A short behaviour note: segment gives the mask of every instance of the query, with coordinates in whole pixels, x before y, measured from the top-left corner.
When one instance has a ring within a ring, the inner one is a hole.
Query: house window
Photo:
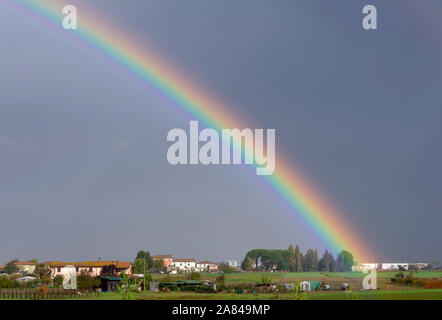
[[[76,272],[78,273],[79,272],[79,268],[77,266],[76,268]]]
[[[61,268],[59,266],[57,269],[57,272],[61,272]]]
[[[89,269],[89,272],[92,272],[93,270],[93,268],[91,266]]]

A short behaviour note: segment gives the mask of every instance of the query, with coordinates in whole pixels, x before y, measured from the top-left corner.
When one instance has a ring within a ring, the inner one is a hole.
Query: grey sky
[[[276,128],[276,146],[346,218],[347,224],[375,249],[381,260],[430,260],[441,257],[442,151],[441,147],[442,91],[442,24],[426,24],[424,18],[412,10],[409,1],[371,1],[379,10],[379,31],[369,32],[361,29],[362,8],[368,1],[342,0],[337,1],[191,0],[144,1],[98,0],[69,0],[77,6],[81,25],[81,11],[92,8],[140,41],[146,47],[152,46],[198,85],[226,103],[226,107],[244,116],[251,128]],[[188,128],[188,121],[150,90],[141,90],[126,76],[84,50],[0,2],[0,263],[14,258],[64,259],[69,260],[106,258],[132,260],[138,250],[211,260],[240,259],[251,248],[286,248],[291,243],[323,250],[326,246],[291,212],[253,176],[237,166],[170,166],[166,160],[167,132],[173,128]]]

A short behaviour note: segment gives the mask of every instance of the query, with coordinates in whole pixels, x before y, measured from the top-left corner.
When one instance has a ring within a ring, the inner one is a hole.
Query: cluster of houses
[[[85,273],[93,277],[108,276],[119,276],[123,274],[133,275],[132,262],[123,262],[115,260],[100,260],[98,261],[66,262],[62,261],[47,261],[38,263],[47,266],[51,272],[51,279],[59,275],[64,277],[71,273],[74,267],[77,274]],[[158,272],[172,274],[198,272],[211,273],[218,273],[218,264],[208,261],[197,261],[191,258],[174,258],[169,254],[167,255],[156,255],[152,256],[153,259],[162,262],[164,268]],[[429,263],[361,263],[353,266],[352,270],[362,272],[370,270],[386,271],[405,270],[420,270],[427,267]],[[14,263],[21,274],[34,274],[37,263],[30,261],[18,261]],[[227,262],[230,266],[238,267],[237,262]],[[0,266],[0,269],[5,266]]]
[[[47,266],[51,272],[51,279],[59,275],[66,277],[71,273],[74,267],[77,274],[84,273],[94,277],[107,276],[119,276],[123,274],[133,275],[132,262],[125,262],[114,260],[101,260],[97,261],[68,262],[60,261],[46,261],[38,263]],[[214,273],[218,272],[218,264],[208,261],[200,261],[198,262],[194,259],[185,259],[173,258],[172,255],[155,255],[151,257],[155,260],[163,262],[164,269],[159,271],[172,274],[198,272],[205,272]],[[32,261],[18,261],[14,263],[20,273],[29,274],[34,274],[37,263]],[[0,266],[1,269],[5,266]]]
[[[218,264],[208,261],[202,261],[198,262],[192,258],[174,258],[170,255],[155,255],[151,257],[156,260],[163,261],[164,268],[165,272],[172,274],[182,273],[201,272],[207,272],[214,273],[218,272]]]

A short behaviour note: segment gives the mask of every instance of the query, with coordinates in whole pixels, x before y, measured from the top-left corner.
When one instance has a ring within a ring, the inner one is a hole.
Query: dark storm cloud
[[[361,10],[366,1],[177,1],[76,0],[69,2],[78,6],[80,23],[82,9],[92,8],[130,33],[145,47],[153,46],[167,60],[246,119],[252,127],[277,129],[277,146],[344,215],[349,226],[374,248],[381,260],[422,260],[436,258],[442,247],[439,229],[441,225],[442,153],[440,146],[442,106],[441,80],[439,47],[427,40],[426,34],[437,30],[420,22],[407,7],[407,1],[374,1],[380,13],[378,32],[368,32],[361,29]],[[132,259],[138,249],[218,261],[229,258],[240,259],[251,247],[284,248],[291,243],[300,243],[302,247],[326,247],[307,232],[302,222],[243,169],[235,167],[171,167],[166,160],[166,133],[174,127],[187,128],[189,122],[151,92],[141,90],[124,76],[81,49],[75,47],[16,12],[0,5],[0,215],[0,260],[5,261],[15,257],[49,259],[95,259],[99,257]]]

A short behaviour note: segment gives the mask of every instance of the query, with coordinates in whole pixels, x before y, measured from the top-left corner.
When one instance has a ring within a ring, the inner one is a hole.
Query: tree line
[[[291,244],[287,250],[269,249],[255,249],[248,251],[241,265],[243,270],[252,271],[252,270],[267,271],[271,271],[310,272],[318,271],[325,272],[347,272],[352,270],[353,265],[355,265],[354,257],[349,251],[343,250],[337,254],[336,258],[326,249],[321,258],[319,258],[317,249],[309,249],[304,253],[302,253],[298,244],[295,248]]]

